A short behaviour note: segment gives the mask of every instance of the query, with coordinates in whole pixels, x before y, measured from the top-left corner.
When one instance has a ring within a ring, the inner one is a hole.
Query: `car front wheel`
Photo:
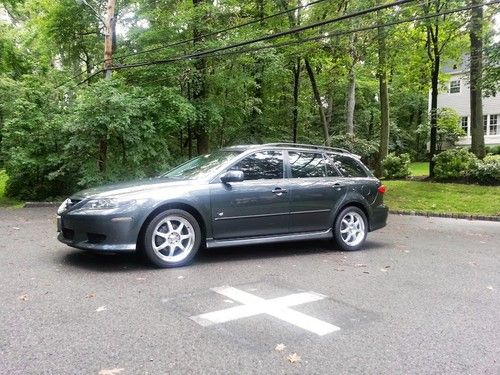
[[[190,263],[196,254],[201,244],[201,232],[200,227],[195,218],[189,213],[183,210],[175,209],[170,209],[160,213],[152,219],[148,225],[144,234],[144,248],[147,258],[155,265],[163,268],[183,266]]]
[[[367,236],[368,228],[366,216],[362,210],[356,207],[351,206],[343,209],[337,217],[334,226],[334,237],[335,241],[340,248],[345,251],[351,251],[360,249],[363,246]]]

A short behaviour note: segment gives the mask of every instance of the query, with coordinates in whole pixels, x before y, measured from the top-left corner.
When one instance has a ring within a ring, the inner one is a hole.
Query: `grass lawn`
[[[410,168],[411,176],[428,176],[429,174],[429,163],[427,162],[415,162],[410,164]]]
[[[0,206],[21,206],[23,202],[20,202],[14,199],[10,198],[4,196],[5,190],[5,185],[7,181],[8,177],[6,174],[4,170],[0,170]]]
[[[425,212],[448,213],[472,214],[492,216],[500,216],[500,186],[484,186],[460,184],[411,181],[387,180],[382,182],[387,186],[387,191],[384,197],[385,201],[391,210],[407,210]]]

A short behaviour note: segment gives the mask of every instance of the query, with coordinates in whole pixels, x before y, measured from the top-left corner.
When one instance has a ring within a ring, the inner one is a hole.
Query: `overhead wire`
[[[377,11],[379,7],[374,7],[335,18],[273,34],[259,38],[221,47],[173,57],[168,59],[148,61],[141,62],[117,66],[113,66],[111,69],[116,70],[171,63],[177,61],[203,57],[215,57],[236,54],[253,52],[265,49],[278,48],[296,44],[311,42],[348,34],[353,33],[366,31],[383,27],[393,26],[399,24],[418,21],[464,11],[484,6],[489,6],[500,3],[500,0],[493,0],[486,3],[465,6],[457,8],[426,15],[408,18],[400,20],[367,26],[354,29],[326,33],[322,35],[293,40],[280,43],[231,51],[231,49],[236,48],[266,40],[274,39],[281,36],[290,35],[308,29],[350,18],[357,16]],[[383,5],[385,10],[388,5],[394,6],[402,4],[400,2]],[[80,84],[86,82],[90,77],[79,83]],[[408,0],[403,3],[408,3],[415,0]],[[93,74],[99,74],[102,70]]]
[[[113,70],[117,70],[152,65],[164,64],[186,59],[205,57],[215,53],[256,43],[270,40],[293,34],[337,22],[386,9],[416,1],[417,0],[400,0],[395,2],[381,5],[370,8],[360,10],[340,16],[293,28],[287,30],[232,44],[224,46],[182,55],[167,59],[147,61],[121,65],[117,65],[110,68]]]
[[[120,60],[125,58],[158,51],[159,50],[170,48],[189,43],[216,35],[224,34],[230,31],[242,28],[254,24],[289,13],[321,3],[332,0],[316,0],[311,2],[262,17],[256,19],[215,31],[200,35],[194,38],[189,38],[174,42],[168,43],[168,44],[140,51],[119,55],[113,57],[114,60]],[[82,71],[74,76],[70,79],[55,87],[58,88],[71,81],[82,76],[87,71]],[[92,73],[85,81],[87,81],[97,74]],[[101,60],[96,64],[102,64],[106,60]],[[101,69],[98,73],[102,73]]]

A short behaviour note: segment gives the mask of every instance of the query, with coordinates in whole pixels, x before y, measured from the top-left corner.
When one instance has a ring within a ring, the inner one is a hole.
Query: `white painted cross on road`
[[[242,304],[242,305],[222,310],[207,313],[191,317],[192,320],[203,326],[208,326],[262,314],[266,314],[274,317],[309,331],[321,336],[340,330],[340,328],[336,326],[305,314],[291,309],[289,307],[324,299],[327,296],[312,292],[303,292],[266,300],[247,292],[228,286],[213,288],[211,289],[218,293]]]

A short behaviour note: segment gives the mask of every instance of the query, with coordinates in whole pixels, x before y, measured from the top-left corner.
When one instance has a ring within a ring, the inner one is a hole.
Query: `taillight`
[[[377,190],[378,190],[379,193],[384,194],[386,191],[386,186],[384,185],[380,185]]]

